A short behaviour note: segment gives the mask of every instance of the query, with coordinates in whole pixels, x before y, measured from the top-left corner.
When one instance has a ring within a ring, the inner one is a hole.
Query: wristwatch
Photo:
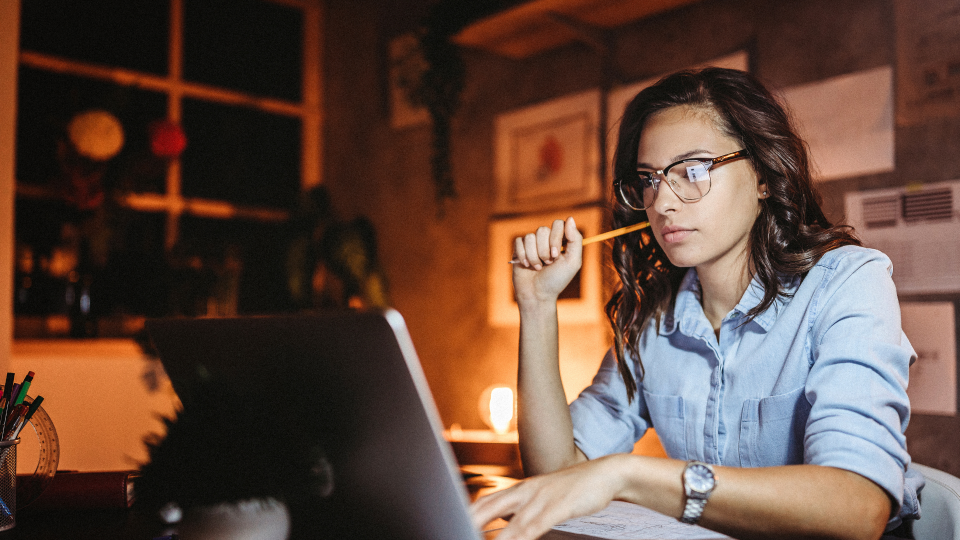
[[[689,461],[685,468],[682,477],[686,501],[683,513],[680,519],[683,523],[696,524],[699,520],[702,514],[708,498],[716,486],[716,479],[712,467],[707,464],[697,461]]]

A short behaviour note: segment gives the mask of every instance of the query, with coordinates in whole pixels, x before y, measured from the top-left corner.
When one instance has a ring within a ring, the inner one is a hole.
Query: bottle
[[[95,310],[93,294],[94,276],[93,267],[90,263],[87,246],[84,242],[81,246],[79,261],[76,270],[70,273],[67,297],[69,307],[70,329],[70,336],[74,338],[92,338],[98,335],[98,325],[95,315]]]
[[[30,245],[21,244],[16,247],[16,259],[14,297],[14,315],[31,315],[36,314],[39,306],[39,300],[36,287],[36,276],[33,249]]]

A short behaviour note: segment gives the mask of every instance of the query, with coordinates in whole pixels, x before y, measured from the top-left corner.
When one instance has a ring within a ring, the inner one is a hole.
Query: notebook
[[[212,319],[150,319],[145,326],[176,391],[182,399],[188,398],[201,377],[213,376],[227,384],[271,402],[279,414],[299,414],[323,436],[325,452],[333,470],[334,488],[324,512],[332,512],[334,530],[318,531],[318,538],[369,538],[407,540],[481,539],[470,520],[467,491],[449,444],[444,439],[438,413],[403,318],[395,309],[382,312],[353,312]]]

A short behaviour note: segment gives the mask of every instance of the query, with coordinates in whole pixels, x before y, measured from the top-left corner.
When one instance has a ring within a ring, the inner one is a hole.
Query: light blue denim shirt
[[[922,475],[910,469],[904,433],[911,413],[907,394],[908,368],[917,356],[901,329],[899,303],[891,276],[892,264],[882,252],[849,245],[826,253],[804,279],[788,284],[791,297],[779,296],[772,306],[749,322],[745,314],[763,299],[762,283],[754,279],[737,306],[723,319],[718,340],[701,307],[699,282],[695,269],[689,270],[681,284],[672,312],[664,313],[658,331],[652,319],[641,336],[638,349],[646,375],[638,381],[639,395],[630,403],[612,351],[607,353],[593,382],[570,406],[576,444],[589,459],[616,452],[629,452],[648,427],[654,427],[669,457],[737,467],[756,467],[806,463],[837,467],[859,473],[884,488],[898,505],[889,526],[920,513],[916,495],[923,484]],[[636,375],[638,365],[632,359],[631,369]]]

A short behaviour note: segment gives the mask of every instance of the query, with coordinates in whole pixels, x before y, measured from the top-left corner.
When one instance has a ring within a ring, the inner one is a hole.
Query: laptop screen
[[[449,444],[444,440],[438,413],[402,316],[392,309],[384,312],[350,312],[213,319],[161,319],[147,321],[146,327],[177,393],[186,405],[203,380],[215,379],[273,407],[278,415],[300,415],[298,425],[320,441],[333,472],[333,489],[321,510],[326,516],[317,522],[334,529],[317,535],[324,538],[433,539],[480,539],[469,519],[468,496]],[[259,444],[270,443],[269,425],[252,432]]]

